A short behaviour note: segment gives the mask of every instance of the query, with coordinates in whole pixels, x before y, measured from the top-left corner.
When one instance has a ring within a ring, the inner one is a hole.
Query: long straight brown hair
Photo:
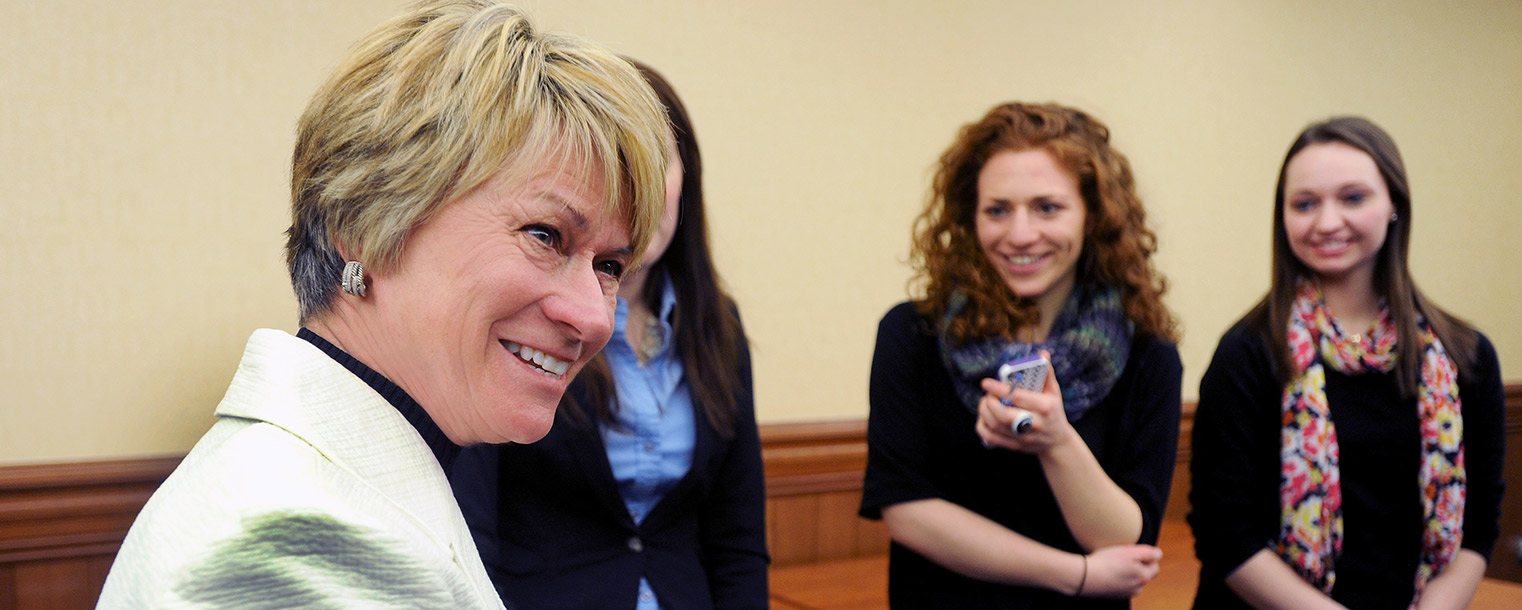
[[[1313,144],[1341,142],[1370,155],[1386,184],[1396,214],[1381,250],[1377,253],[1373,280],[1375,292],[1387,300],[1397,335],[1396,377],[1402,396],[1415,397],[1420,383],[1421,354],[1424,347],[1417,316],[1424,316],[1463,375],[1469,373],[1476,358],[1477,332],[1468,324],[1436,306],[1416,287],[1407,265],[1413,213],[1406,170],[1394,140],[1381,128],[1363,117],[1336,117],[1313,124],[1304,129],[1287,152],[1279,174],[1273,209],[1272,277],[1269,292],[1244,320],[1267,334],[1276,365],[1276,373],[1281,383],[1288,383],[1294,372],[1288,345],[1288,324],[1299,281],[1315,274],[1291,252],[1284,221],[1286,174],[1288,164],[1300,151]]]
[[[669,83],[655,69],[631,59],[631,63],[645,76],[666,109],[683,167],[679,220],[667,251],[650,267],[648,278],[669,277],[674,288],[673,345],[683,364],[684,377],[696,407],[720,436],[732,437],[742,398],[741,355],[742,331],[732,299],[724,289],[713,264],[706,225],[702,180],[702,163],[697,140],[685,107]],[[600,353],[579,374],[574,383],[582,384],[593,405],[591,411],[599,423],[616,424],[617,407],[614,380],[604,355]],[[559,408],[574,424],[585,425],[590,422],[586,410],[568,391]],[[640,296],[657,312],[662,288],[660,281],[647,281]]]

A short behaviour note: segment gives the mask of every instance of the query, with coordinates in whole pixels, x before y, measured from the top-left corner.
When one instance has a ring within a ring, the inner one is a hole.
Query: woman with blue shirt
[[[748,348],[733,301],[722,291],[708,248],[698,147],[686,110],[668,83],[653,70],[634,61],[664,103],[673,128],[666,179],[666,210],[641,267],[620,282],[613,338],[569,387],[550,434],[535,444],[469,447],[457,461],[450,478],[489,574],[506,604],[521,608],[658,609],[765,608],[768,604],[763,475],[754,409]]]

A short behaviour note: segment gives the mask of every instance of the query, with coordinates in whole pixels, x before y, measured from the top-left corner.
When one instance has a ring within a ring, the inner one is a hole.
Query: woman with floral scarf
[[[1433,304],[1416,287],[1407,266],[1412,210],[1405,169],[1392,138],[1363,118],[1341,117],[1309,126],[1292,145],[1282,166],[1275,199],[1272,285],[1263,300],[1224,336],[1202,381],[1193,437],[1191,515],[1202,570],[1196,608],[1454,608],[1466,606],[1482,577],[1497,534],[1504,438],[1502,385],[1495,350],[1483,335]]]

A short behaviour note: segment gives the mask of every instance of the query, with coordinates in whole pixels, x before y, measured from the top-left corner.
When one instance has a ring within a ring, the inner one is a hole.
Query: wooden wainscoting
[[[1522,383],[1507,384],[1505,391],[1506,414],[1505,419],[1506,454],[1503,475],[1506,490],[1502,502],[1500,525],[1500,533],[1487,570],[1487,576],[1522,583],[1522,533]]]
[[[180,461],[181,456],[114,461],[0,467],[0,608],[15,610],[93,608],[112,561],[130,525],[151,494]]]
[[[181,459],[179,455],[128,460],[0,467],[0,610],[92,609],[110,564],[130,524],[145,501]],[[864,420],[763,425],[760,430],[767,485],[767,532],[774,565],[778,567],[883,555],[888,541],[883,524],[856,517],[866,456]],[[1502,504],[1501,534],[1488,572],[1490,577],[1522,582],[1522,563],[1517,560],[1515,544],[1522,531],[1522,382],[1506,386],[1506,432],[1508,447],[1504,476],[1509,491]],[[1179,460],[1166,519],[1178,524],[1187,512],[1189,437],[1193,422],[1193,404],[1187,404],[1182,421]]]
[[[762,452],[767,484],[767,536],[773,564],[779,566],[884,554],[888,545],[887,533],[881,522],[865,520],[857,516],[866,459],[865,420],[767,425],[761,427]]]

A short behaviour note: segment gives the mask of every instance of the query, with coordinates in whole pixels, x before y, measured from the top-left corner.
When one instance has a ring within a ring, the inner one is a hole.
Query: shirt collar
[[[674,289],[674,285],[670,280],[669,276],[662,272],[659,277],[662,286],[660,307],[658,316],[661,321],[669,326],[671,322],[671,316],[676,303],[676,297]]]
[[[304,326],[299,330],[297,337],[308,341],[363,381],[400,412],[415,429],[429,447],[445,472],[449,472],[455,458],[461,449],[451,441],[426,412],[406,391],[376,371]]]

